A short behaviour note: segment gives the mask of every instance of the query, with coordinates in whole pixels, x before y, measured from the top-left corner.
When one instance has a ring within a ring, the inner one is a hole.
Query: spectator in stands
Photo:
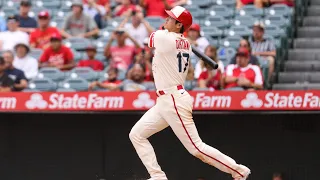
[[[145,77],[145,68],[141,65],[139,64],[135,64],[128,79],[122,82],[121,86],[124,91],[142,91],[155,89],[152,87],[153,83],[151,84],[144,81]]]
[[[190,64],[188,70],[187,77],[186,75],[186,80],[184,86],[185,89],[188,90],[192,90],[195,86],[196,88],[196,82],[194,78],[194,66],[193,68],[192,64]]]
[[[107,70],[108,78],[106,81],[102,82],[96,81],[91,83],[89,87],[89,90],[92,90],[97,87],[100,88],[102,88],[111,91],[118,91],[119,89],[119,85],[123,82],[117,79],[118,75],[118,69],[114,68],[111,68]]]
[[[107,58],[111,60],[111,66],[120,69],[127,70],[129,65],[131,64],[135,54],[136,54],[136,48],[140,48],[140,46],[136,40],[132,37],[123,29],[116,29],[112,34],[105,48],[104,53]],[[131,40],[135,46],[131,46],[125,45],[125,41],[127,38]],[[114,40],[117,40],[117,46],[111,46]]]
[[[252,52],[251,46],[250,42],[246,39],[242,39],[239,44],[239,48],[247,48],[249,50],[250,54],[249,60],[249,64],[260,66],[259,60],[258,60],[256,56],[253,56],[251,52]],[[230,62],[230,64],[236,64],[236,56],[232,58]]]
[[[198,79],[198,87],[203,88],[208,88],[211,90],[220,90],[220,87],[221,89],[223,83],[222,80],[223,80],[221,71],[220,69],[214,70],[208,63],[204,62],[203,61],[205,69],[205,70],[201,72],[201,73]]]
[[[17,69],[13,66],[14,56],[13,52],[11,51],[5,51],[2,55],[6,63],[6,71],[5,71],[8,76],[12,79],[14,83],[13,87],[13,91],[21,91],[26,88],[27,88],[28,84],[28,82],[26,77],[24,73],[24,72],[19,69]]]
[[[114,11],[115,16],[129,17],[132,13],[133,12],[138,12],[136,11],[140,12],[142,11],[141,7],[138,6],[132,3],[132,0],[122,0],[120,5],[117,6]]]
[[[40,67],[55,67],[61,70],[69,70],[76,66],[75,65],[73,54],[70,48],[67,47],[62,44],[62,38],[60,34],[53,34],[50,39],[50,42],[51,46],[44,50],[44,51],[40,58]]]
[[[14,50],[15,45],[19,43],[22,43],[29,44],[29,38],[28,34],[19,30],[18,29],[19,23],[19,19],[15,16],[10,16],[8,17],[7,18],[7,24],[8,30],[3,32],[0,32],[0,50],[4,51],[7,50]]]
[[[0,93],[3,92],[11,92],[12,89],[14,84],[13,80],[10,78],[8,76],[5,72],[6,68],[6,64],[4,58],[0,56]]]
[[[98,35],[99,34],[99,30],[96,23],[95,22],[91,17],[84,14],[83,11],[83,6],[81,1],[74,1],[72,4],[72,13],[69,14],[66,18],[63,24],[63,28],[61,31],[62,35],[67,38],[75,37],[88,38],[92,38]]]
[[[205,49],[205,55],[206,55],[216,62],[217,64],[218,62],[218,66],[221,73],[224,73],[224,66],[223,62],[218,59],[217,50],[214,46],[208,45]],[[207,69],[204,66],[203,61],[198,61],[195,68],[195,78],[198,79],[201,73]]]
[[[37,60],[27,54],[31,51],[30,50],[29,46],[23,43],[20,43],[15,46],[15,50],[16,54],[14,58],[13,65],[14,67],[23,71],[27,79],[29,79],[29,80],[35,77],[38,73],[38,60]]]
[[[101,22],[103,17],[107,14],[106,9],[103,5],[98,4],[98,0],[88,0],[86,4],[83,5],[84,11],[84,13],[94,19],[99,28],[102,28],[102,22]]]
[[[262,0],[269,6],[270,6],[274,4],[285,4],[291,7],[293,7],[295,3],[294,0]]]
[[[265,0],[237,0],[237,6],[236,4],[237,9],[240,9],[244,6],[249,4],[253,4],[257,7],[259,8],[263,8],[263,4]]]
[[[276,50],[275,46],[273,42],[264,38],[264,24],[260,22],[258,22],[254,24],[253,31],[253,36],[251,44],[252,50],[252,55],[260,57],[262,61],[260,63],[262,67],[262,68],[267,67],[269,68],[268,77],[268,81],[270,81],[273,73],[274,71],[275,60],[276,54]]]
[[[87,60],[83,60],[79,61],[78,66],[79,67],[90,67],[94,70],[96,71],[100,71],[104,70],[104,66],[102,62],[98,60],[95,59],[95,58],[97,51],[95,46],[91,45],[86,48]]]
[[[190,43],[196,47],[201,51],[204,52],[206,47],[209,45],[209,41],[204,37],[203,38],[200,34],[201,28],[200,30],[200,25],[196,24],[192,24],[189,29],[187,33],[187,37]]]
[[[134,58],[134,63],[131,64],[128,69],[127,76],[130,77],[132,72],[132,68],[133,68],[135,64],[139,64],[143,66],[145,69],[145,81],[153,81],[152,67],[151,60],[152,60],[151,51],[146,51],[145,49],[141,49]]]
[[[139,2],[140,6],[144,8],[147,16],[159,16],[165,18],[168,16],[165,12],[165,10],[171,9],[173,7],[171,1],[169,0],[140,0]]]
[[[274,173],[272,179],[273,180],[285,180],[284,175],[281,173]]]
[[[29,16],[29,14],[32,4],[31,6],[31,1],[27,0],[22,0],[20,3],[20,11],[18,15],[16,15],[19,20],[19,30],[20,30],[27,33],[31,33],[37,26],[37,20],[36,22],[35,18]]]
[[[250,51],[246,48],[240,48],[237,53],[236,58],[237,56],[237,64],[231,64],[227,66],[225,74],[225,88],[231,90],[241,90],[246,89],[244,90],[262,89],[263,87],[263,81],[261,69],[258,66],[249,64],[249,57]]]
[[[142,12],[134,11],[133,11],[131,15],[132,16],[127,17],[124,19],[120,26],[127,30],[127,33],[137,41],[141,47],[143,47],[143,43],[146,37],[147,39],[153,31],[154,33],[154,30],[146,20],[145,20]],[[125,41],[126,45],[134,45],[133,42],[128,39]],[[129,17],[131,17],[131,23],[127,23],[129,19]]]
[[[60,32],[57,28],[53,27],[50,27],[50,16],[48,11],[40,11],[38,15],[38,19],[39,27],[34,30],[30,35],[30,46],[33,48],[39,48],[44,50],[50,46],[50,39],[53,34],[60,34]]]

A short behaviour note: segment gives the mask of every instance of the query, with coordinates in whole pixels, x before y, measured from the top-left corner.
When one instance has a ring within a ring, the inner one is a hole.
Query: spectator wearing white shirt
[[[28,55],[28,54],[30,50],[29,46],[23,43],[20,43],[15,46],[15,50],[16,54],[14,58],[13,65],[14,67],[23,71],[27,79],[31,79],[35,77],[38,73],[38,61],[34,58]]]
[[[142,12],[138,11],[132,11],[131,15],[125,18],[123,22],[121,23],[120,27],[124,26],[124,28],[128,34],[132,37],[138,42],[141,47],[143,47],[143,43],[145,39],[145,38],[149,37],[154,30],[149,23],[145,20]],[[132,46],[134,45],[133,42],[128,39],[125,42],[126,45]],[[127,23],[130,17],[131,17],[131,23]]]
[[[102,22],[101,22],[103,17],[105,16],[107,12],[105,7],[97,3],[98,0],[88,0],[88,3],[83,5],[84,10],[83,8],[85,14],[89,16],[95,20],[99,28],[102,28]]]
[[[29,38],[28,34],[19,30],[18,29],[19,25],[19,21],[17,17],[15,16],[9,16],[7,19],[7,24],[8,30],[3,32],[0,32],[0,50],[4,51],[9,50],[14,50],[15,45],[19,43],[23,43],[28,44],[29,42]]]
[[[199,25],[197,24],[192,24],[189,29],[187,33],[187,37],[190,43],[196,47],[202,52],[204,53],[205,49],[209,44],[209,42],[206,38],[201,36],[200,34],[201,30]]]

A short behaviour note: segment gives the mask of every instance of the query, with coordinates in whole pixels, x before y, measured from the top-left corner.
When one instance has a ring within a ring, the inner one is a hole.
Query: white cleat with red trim
[[[251,173],[251,170],[245,166],[244,165],[240,165],[240,166],[242,170],[241,171],[244,176],[244,177],[235,178],[234,180],[246,180]]]

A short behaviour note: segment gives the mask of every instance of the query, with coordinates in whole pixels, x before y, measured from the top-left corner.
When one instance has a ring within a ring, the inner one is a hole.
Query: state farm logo
[[[51,94],[46,98],[41,94],[35,93],[30,96],[30,100],[26,101],[25,105],[27,109],[100,109],[113,108],[111,109],[123,108],[124,104],[124,96],[101,96],[95,93],[85,94],[77,94],[79,93],[71,94],[65,94],[55,93]]]
[[[152,99],[151,99],[149,94],[147,93],[141,93],[138,95],[138,99],[134,100],[133,102],[133,106],[136,108],[150,108],[154,106],[155,105],[155,101]]]
[[[25,106],[26,104],[27,109],[45,109],[48,105],[47,101],[44,100],[42,95],[40,94],[33,94],[30,96],[30,100],[26,101],[26,102]]]
[[[251,108],[249,107],[259,108],[263,106],[263,101],[260,99],[259,99],[257,94],[253,92],[251,92],[246,95],[246,98],[241,101],[241,106],[245,108]]]

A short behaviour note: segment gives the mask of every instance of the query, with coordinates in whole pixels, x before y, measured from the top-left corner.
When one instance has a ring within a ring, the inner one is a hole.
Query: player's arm
[[[175,41],[171,36],[170,38],[171,34],[166,30],[157,30],[157,31],[152,33],[150,36],[149,40],[148,45],[150,48],[155,48],[157,52],[163,53],[174,50],[176,48],[175,45]]]

